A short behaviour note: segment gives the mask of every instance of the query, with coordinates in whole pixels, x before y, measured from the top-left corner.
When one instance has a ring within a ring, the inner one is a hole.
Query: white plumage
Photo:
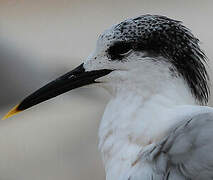
[[[99,134],[99,147],[105,167],[107,180],[186,180],[191,179],[195,180],[212,179],[213,175],[213,158],[212,154],[213,144],[213,109],[205,106],[201,106],[192,93],[188,83],[177,71],[175,75],[171,70],[174,66],[171,61],[161,54],[153,55],[146,51],[127,51],[122,60],[112,60],[106,55],[106,51],[112,42],[109,36],[115,33],[115,25],[112,28],[104,32],[98,41],[96,50],[88,59],[84,64],[85,71],[104,69],[116,69],[112,73],[97,80],[102,83],[97,85],[104,87],[111,95],[111,99],[106,108],[100,125]],[[118,38],[116,41],[122,40]]]

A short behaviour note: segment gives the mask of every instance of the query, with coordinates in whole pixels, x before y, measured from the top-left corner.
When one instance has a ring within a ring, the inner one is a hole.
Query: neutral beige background
[[[90,0],[84,1],[72,0],[0,0],[0,79],[1,83],[0,98],[0,115],[3,116],[9,108],[17,103],[24,97],[42,85],[76,66],[82,62],[94,48],[98,35],[106,28],[126,18],[148,13],[165,15],[183,21],[201,41],[201,45],[211,62],[213,58],[212,46],[213,34],[212,8],[213,0],[195,0],[129,0]],[[35,107],[8,120],[0,122],[0,180],[79,180],[88,179],[99,180],[104,179],[104,173],[97,147],[97,136],[98,124],[109,96],[101,90],[83,88],[58,97],[52,100]]]

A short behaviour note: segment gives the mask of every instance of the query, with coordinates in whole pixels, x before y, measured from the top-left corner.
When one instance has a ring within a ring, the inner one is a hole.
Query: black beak
[[[82,64],[73,70],[65,74],[53,81],[44,86],[33,93],[27,97],[18,105],[11,110],[3,119],[5,119],[16,114],[21,111],[25,110],[33,106],[52,98],[71,90],[76,88],[95,83],[97,83],[95,80],[98,78],[108,74],[113,71],[111,70],[106,69],[90,71],[86,72],[83,66],[83,64]]]

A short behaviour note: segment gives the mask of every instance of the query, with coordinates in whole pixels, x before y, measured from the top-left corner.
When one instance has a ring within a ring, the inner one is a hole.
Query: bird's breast
[[[196,111],[196,108],[189,106],[189,108],[181,108],[182,105],[170,104],[168,105],[166,97],[162,95],[156,95],[149,99],[143,97],[129,94],[122,94],[110,101],[107,106],[100,124],[99,131],[99,146],[104,164],[107,177],[107,180],[114,180],[115,176],[117,180],[126,180],[126,178],[131,176],[132,173],[139,174],[144,170],[147,174],[142,174],[142,177],[150,177],[152,173],[152,169],[149,164],[140,157],[140,152],[142,152],[148,148],[152,147],[166,136],[173,126],[183,119],[181,116],[185,116],[190,111]],[[136,178],[131,180],[137,180]],[[184,111],[183,109],[188,109]]]
[[[99,148],[101,152],[108,180],[113,180],[113,177],[121,177],[120,180],[124,180],[128,177],[130,177],[131,172],[137,168],[138,164],[138,156],[141,151],[146,147],[153,144],[164,136],[164,133],[161,134],[160,132],[156,131],[155,122],[151,119],[156,119],[160,115],[151,113],[153,117],[149,118],[146,108],[142,107],[139,99],[134,101],[133,103],[131,98],[129,99],[124,99],[128,101],[118,102],[122,100],[114,100],[110,102],[107,106],[102,120],[100,125],[99,132]],[[148,165],[144,165],[143,169]]]

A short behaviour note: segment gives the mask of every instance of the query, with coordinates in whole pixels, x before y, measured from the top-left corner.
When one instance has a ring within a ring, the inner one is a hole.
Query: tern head
[[[208,81],[208,75],[205,66],[206,56],[200,48],[198,39],[180,22],[163,16],[155,15],[143,15],[136,18],[131,18],[111,27],[100,35],[98,39],[96,48],[87,59],[87,60],[75,69],[69,72],[41,88],[26,98],[18,105],[9,112],[5,117],[6,118],[56,96],[78,87],[94,84],[104,87],[114,94],[122,89],[131,89],[140,90],[157,91],[168,82],[174,80],[178,79],[184,82],[192,96],[201,104],[207,103],[209,94]]]

